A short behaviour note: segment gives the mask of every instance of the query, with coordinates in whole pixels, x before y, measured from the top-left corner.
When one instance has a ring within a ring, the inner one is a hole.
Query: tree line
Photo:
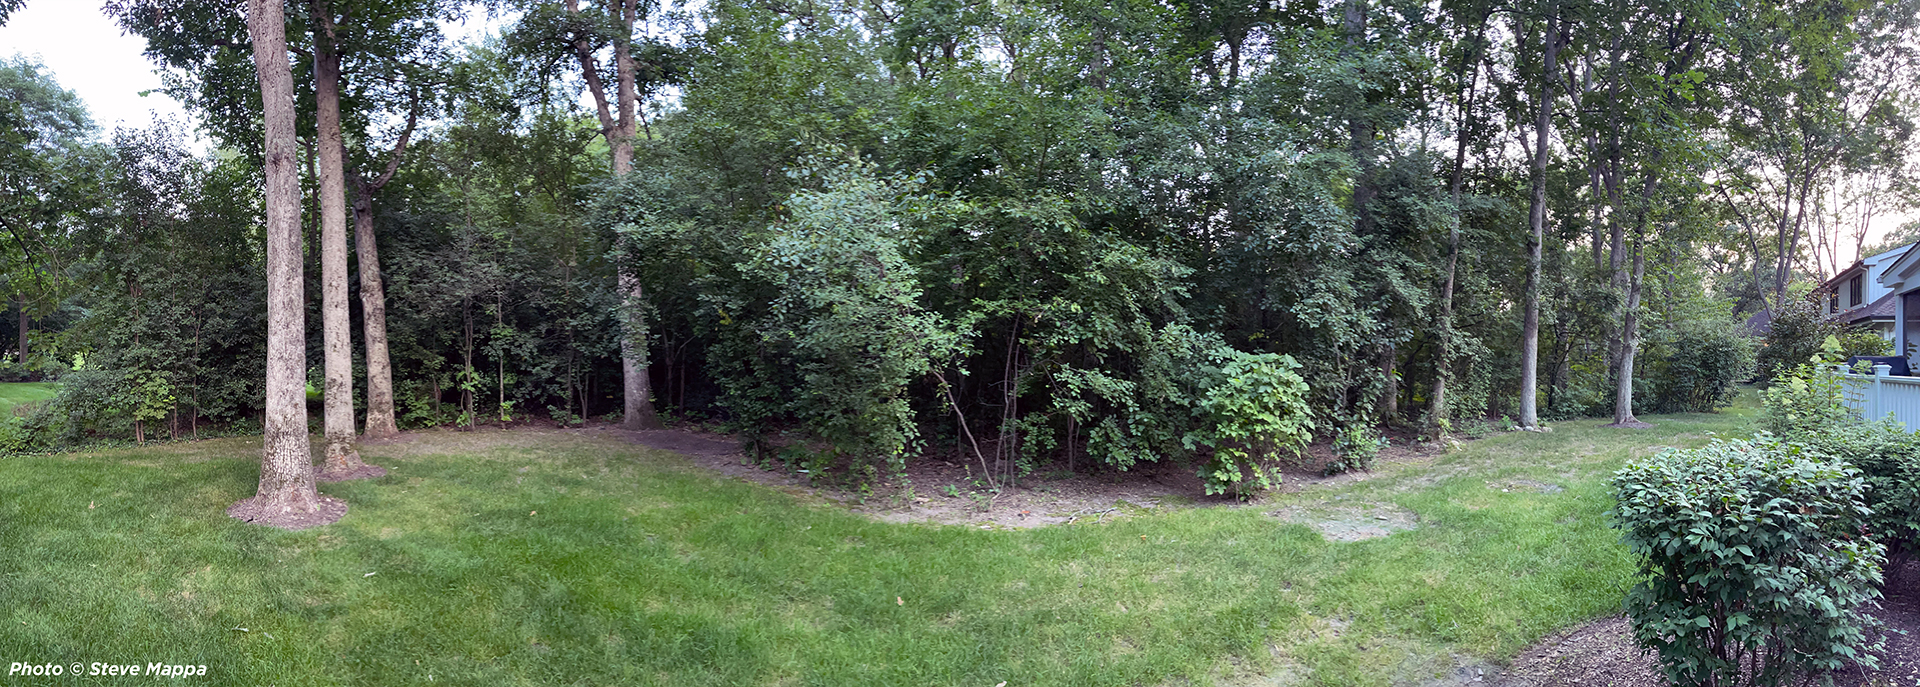
[[[767,459],[872,478],[924,453],[960,456],[996,482],[1048,463],[1080,470],[1199,458],[1213,489],[1258,487],[1261,459],[1316,439],[1332,441],[1343,467],[1361,467],[1388,426],[1433,436],[1505,418],[1526,429],[1556,418],[1713,409],[1754,372],[1746,315],[1782,309],[1866,247],[1871,220],[1908,207],[1915,6],[1910,2],[1735,3],[1727,0],[1081,2],[1077,0],[726,1],[681,8],[634,0],[464,3],[447,0],[311,0],[240,7],[180,0],[115,0],[106,11],[140,37],[215,150],[195,153],[177,123],[116,132],[102,142],[70,95],[24,60],[1,68],[8,273],[18,365],[95,391],[23,431],[37,439],[278,424],[268,388],[317,391],[327,475],[361,474],[354,441],[406,428],[544,417],[565,426],[603,417],[640,430],[670,418],[725,422]],[[289,90],[264,99],[260,31],[279,29]],[[487,16],[502,30],[458,44],[444,27]],[[264,143],[283,97],[292,149],[277,154]],[[312,360],[290,368],[272,352],[277,331]],[[267,182],[281,153],[295,178],[284,199]],[[274,301],[269,275],[301,289],[297,300]],[[276,269],[274,245],[292,251],[297,280]]]

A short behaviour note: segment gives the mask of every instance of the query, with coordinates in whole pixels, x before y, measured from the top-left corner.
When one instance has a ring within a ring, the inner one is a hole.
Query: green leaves
[[[1847,464],[1804,453],[1797,447],[1763,434],[1751,441],[1717,441],[1697,450],[1672,449],[1629,465],[1614,475],[1613,525],[1623,530],[1625,543],[1640,557],[1643,580],[1628,593],[1626,607],[1640,645],[1658,652],[1675,685],[1777,684],[1804,671],[1835,669],[1862,658],[1871,665],[1870,652],[1879,646],[1866,635],[1872,620],[1859,611],[1878,600],[1884,549],[1880,543],[1856,535],[1873,512],[1866,505],[1867,484],[1860,472]]]
[[[1200,426],[1186,434],[1186,444],[1212,447],[1212,459],[1199,471],[1209,494],[1230,493],[1243,494],[1275,487],[1280,477],[1272,462],[1283,455],[1298,455],[1311,438],[1314,426],[1307,403],[1308,385],[1298,373],[1301,365],[1289,355],[1247,353],[1222,347],[1209,355],[1219,367],[1212,383],[1199,398],[1194,412],[1201,418]]]

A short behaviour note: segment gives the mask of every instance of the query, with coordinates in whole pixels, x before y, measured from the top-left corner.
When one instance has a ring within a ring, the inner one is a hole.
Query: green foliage
[[[1772,385],[1760,391],[1764,408],[1759,424],[1764,431],[1789,440],[1817,435],[1831,428],[1856,424],[1861,420],[1849,408],[1848,402],[1854,393],[1845,380],[1835,374],[1825,364],[1803,363],[1784,371],[1774,379]]]
[[[1858,356],[1889,356],[1894,354],[1892,341],[1875,331],[1865,328],[1847,328],[1837,335],[1838,356],[1843,359]]]
[[[1865,532],[1886,547],[1895,569],[1920,549],[1920,437],[1892,418],[1862,419],[1848,408],[1848,385],[1839,375],[1827,369],[1808,364],[1780,378],[1772,388],[1763,392],[1762,427],[1783,440],[1804,447],[1811,453],[1842,461],[1860,470],[1868,485],[1866,500],[1871,511]]]
[[[1199,398],[1194,412],[1201,418],[1200,427],[1186,434],[1186,445],[1211,447],[1213,457],[1199,470],[1208,494],[1232,493],[1242,495],[1276,486],[1280,474],[1272,462],[1286,455],[1297,456],[1311,438],[1314,425],[1307,403],[1309,387],[1298,371],[1301,365],[1289,356],[1224,350],[1211,356],[1219,371]]]
[[[1326,474],[1335,474],[1357,470],[1363,471],[1370,470],[1380,451],[1389,446],[1391,442],[1376,430],[1361,425],[1351,425],[1340,429],[1336,434],[1330,447],[1335,459],[1328,462],[1325,468]]]
[[[1709,412],[1731,404],[1738,391],[1738,385],[1750,378],[1757,362],[1756,342],[1740,331],[1737,324],[1721,321],[1694,321],[1679,324],[1658,332],[1657,355],[1650,356],[1646,380],[1642,383],[1651,397],[1651,403],[1640,406],[1660,413]]]
[[[1771,380],[1786,371],[1807,362],[1816,356],[1839,353],[1837,346],[1829,351],[1828,339],[1836,339],[1846,332],[1843,325],[1827,318],[1824,306],[1817,298],[1803,297],[1790,300],[1776,307],[1772,321],[1772,328],[1757,356],[1759,377],[1764,381]]]
[[[764,241],[748,249],[748,260],[740,266],[744,275],[761,281],[772,291],[762,318],[751,324],[763,345],[780,351],[784,366],[798,376],[799,388],[778,408],[803,420],[857,468],[879,466],[895,473],[904,471],[905,452],[918,435],[906,387],[929,372],[931,357],[951,346],[952,335],[937,316],[919,307],[919,286],[905,256],[910,236],[902,230],[900,205],[904,187],[868,177],[855,167],[824,169],[825,190],[803,190],[788,199],[789,218],[771,229]]]
[[[1626,605],[1639,644],[1657,653],[1675,685],[1775,685],[1808,671],[1837,669],[1858,662],[1872,667],[1878,643],[1867,636],[1872,620],[1862,612],[1879,598],[1883,545],[1861,534],[1871,514],[1866,502],[1867,483],[1852,466],[1806,453],[1800,447],[1763,435],[1753,440],[1716,441],[1701,449],[1673,449],[1624,467],[1612,480],[1616,504],[1611,516],[1647,577],[1628,594]]]

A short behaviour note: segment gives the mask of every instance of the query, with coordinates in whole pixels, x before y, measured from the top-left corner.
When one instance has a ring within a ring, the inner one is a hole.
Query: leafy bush
[[[1779,378],[1773,387],[1763,392],[1763,428],[1784,440],[1801,445],[1825,457],[1845,461],[1861,471],[1868,484],[1867,503],[1873,513],[1868,519],[1867,531],[1888,549],[1890,559],[1903,563],[1915,550],[1920,531],[1920,438],[1896,421],[1884,418],[1867,421],[1854,415],[1844,404],[1847,391],[1838,376],[1806,364]]]
[[[1864,499],[1867,486],[1859,471],[1843,462],[1803,452],[1802,448],[1762,434],[1751,441],[1716,441],[1703,449],[1672,449],[1626,467],[1614,475],[1614,526],[1622,529],[1646,579],[1630,590],[1625,603],[1639,644],[1658,653],[1670,680],[1677,685],[1773,685],[1806,670],[1841,668],[1854,660],[1872,666],[1878,645],[1867,637],[1869,618],[1860,612],[1878,598],[1883,547],[1861,533],[1871,514]]]
[[[1356,470],[1369,470],[1381,450],[1391,443],[1377,431],[1362,424],[1352,424],[1342,429],[1336,434],[1331,447],[1335,459],[1326,465],[1326,474],[1336,474]]]
[[[1849,328],[1837,335],[1836,339],[1839,346],[1839,356],[1843,359],[1855,356],[1887,356],[1894,355],[1893,342],[1873,330],[1864,328]]]
[[[1759,379],[1769,380],[1823,353],[1823,349],[1838,354],[1837,339],[1847,331],[1841,324],[1828,320],[1823,304],[1816,299],[1798,298],[1789,300],[1776,309],[1771,324],[1771,330],[1757,356]],[[1834,347],[1828,347],[1829,339],[1834,339]]]
[[[1199,427],[1185,435],[1188,448],[1204,445],[1213,448],[1212,459],[1200,469],[1208,494],[1232,493],[1241,494],[1273,487],[1278,478],[1270,462],[1284,451],[1297,455],[1310,439],[1313,425],[1307,403],[1308,385],[1297,371],[1301,365],[1290,356],[1269,353],[1255,354],[1225,348],[1213,354],[1220,364],[1218,376],[1200,398],[1196,412],[1202,420]]]
[[[1830,374],[1814,363],[1804,363],[1788,369],[1774,379],[1771,385],[1760,392],[1763,404],[1760,425],[1763,430],[1790,441],[1800,440],[1820,433],[1831,427],[1860,422],[1846,403],[1851,392],[1839,376]]]
[[[1648,367],[1648,382],[1645,386],[1653,395],[1651,409],[1661,413],[1688,412],[1708,412],[1731,404],[1738,391],[1737,385],[1751,377],[1757,358],[1756,346],[1751,338],[1741,333],[1736,324],[1717,321],[1689,321],[1659,333],[1659,355]]]

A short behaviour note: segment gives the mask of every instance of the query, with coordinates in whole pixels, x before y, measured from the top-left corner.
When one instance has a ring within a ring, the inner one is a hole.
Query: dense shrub
[[[1847,462],[1861,471],[1868,484],[1867,503],[1872,511],[1866,530],[1887,548],[1890,559],[1903,563],[1915,550],[1916,535],[1920,533],[1920,438],[1899,423],[1887,418],[1861,419],[1844,406],[1847,390],[1838,376],[1808,364],[1795,369],[1778,379],[1773,387],[1763,392],[1762,427],[1785,441],[1803,445],[1811,452]]]
[[[1674,449],[1629,465],[1614,475],[1614,525],[1626,531],[1625,541],[1638,557],[1644,580],[1630,591],[1625,604],[1639,644],[1657,653],[1675,685],[1772,685],[1807,670],[1840,668],[1854,661],[1875,665],[1864,609],[1878,599],[1882,545],[1861,534],[1871,513],[1865,503],[1866,479],[1847,463],[1807,453],[1800,447],[1763,435],[1751,441],[1719,441],[1699,449]]]
[[[1186,436],[1188,446],[1211,446],[1213,459],[1200,470],[1208,494],[1229,493],[1239,494],[1271,488],[1277,480],[1271,461],[1282,455],[1297,455],[1311,437],[1313,424],[1307,403],[1308,385],[1297,371],[1301,366],[1289,355],[1258,354],[1222,349],[1214,354],[1220,365],[1216,379],[1200,397],[1197,412],[1201,419],[1200,426]]]
[[[1838,354],[1842,359],[1858,356],[1885,356],[1894,355],[1893,343],[1884,336],[1870,329],[1862,328],[1848,328],[1835,337],[1839,349]]]
[[[1661,413],[1688,412],[1708,412],[1730,404],[1737,393],[1737,385],[1751,377],[1757,358],[1755,341],[1741,333],[1736,324],[1719,321],[1690,321],[1659,333],[1660,355],[1648,367],[1648,384],[1643,385],[1653,394],[1651,409]]]
[[[1758,377],[1765,382],[1794,367],[1807,362],[1828,348],[1829,339],[1834,339],[1836,348],[1826,352],[1838,353],[1837,339],[1847,331],[1840,323],[1829,320],[1823,304],[1815,299],[1800,298],[1788,300],[1776,309],[1771,324],[1771,330],[1757,356]]]

